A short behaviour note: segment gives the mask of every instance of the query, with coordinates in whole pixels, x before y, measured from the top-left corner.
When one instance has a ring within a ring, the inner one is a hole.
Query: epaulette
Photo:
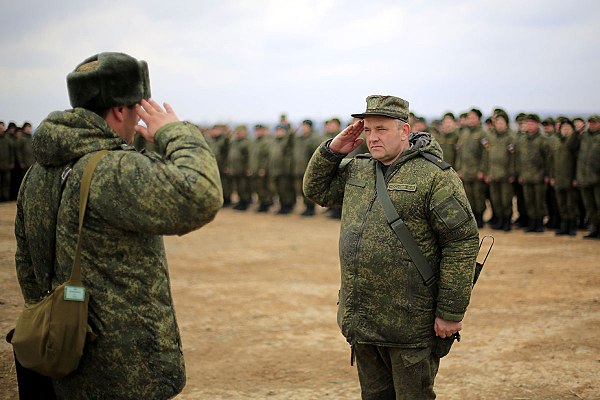
[[[422,156],[429,161],[434,164],[438,166],[440,169],[445,170],[450,168],[451,166],[452,165],[444,161],[440,158],[430,153],[424,152],[420,152],[421,156]]]

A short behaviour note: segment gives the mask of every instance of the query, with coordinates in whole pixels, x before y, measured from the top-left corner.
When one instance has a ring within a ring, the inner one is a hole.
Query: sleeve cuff
[[[333,139],[329,139],[320,146],[320,154],[328,160],[333,162],[338,161],[340,161],[346,157],[346,154],[337,153],[332,151],[329,147],[329,146]]]
[[[448,321],[458,322],[462,321],[464,317],[464,313],[451,313],[445,312],[437,308],[436,312],[436,316]]]

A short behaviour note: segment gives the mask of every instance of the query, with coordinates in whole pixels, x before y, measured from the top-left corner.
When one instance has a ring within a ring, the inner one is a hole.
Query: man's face
[[[504,133],[507,129],[507,123],[504,118],[501,118],[499,117],[494,119],[494,126],[497,131],[501,133]]]
[[[466,123],[468,127],[473,128],[477,127],[480,123],[480,120],[478,116],[475,112],[469,112],[467,115],[466,119]]]
[[[539,130],[539,124],[537,121],[530,119],[528,119],[526,123],[527,132],[530,134],[534,134],[538,132]]]
[[[443,118],[441,128],[444,133],[449,133],[456,129],[456,123],[454,119],[453,119],[449,116]]]
[[[589,130],[593,132],[596,132],[600,130],[600,122],[593,121],[589,121],[588,123],[589,127]]]
[[[374,158],[380,161],[385,165],[389,165],[395,161],[405,149],[409,148],[408,138],[410,131],[410,126],[402,121],[387,117],[381,116],[367,116],[364,120],[364,130],[368,147],[370,152]]]
[[[5,126],[4,124],[0,124],[0,135],[3,135],[5,131]]]
[[[275,136],[277,137],[281,137],[285,136],[286,132],[285,129],[279,128],[278,127],[275,131]]]
[[[585,122],[582,120],[577,119],[577,120],[574,121],[575,129],[579,132],[583,131],[585,128]]]
[[[266,133],[266,129],[264,128],[256,128],[255,131],[255,133],[257,137],[261,137]]]
[[[549,135],[554,133],[554,125],[552,124],[544,124],[543,127],[545,133]]]
[[[573,127],[569,124],[567,123],[563,123],[560,128],[560,134],[564,137],[568,137],[572,135],[574,131]]]
[[[303,134],[309,134],[312,130],[312,126],[308,124],[303,123],[301,129]]]
[[[238,129],[236,132],[237,139],[238,138],[245,138],[247,136],[247,132],[246,129]]]

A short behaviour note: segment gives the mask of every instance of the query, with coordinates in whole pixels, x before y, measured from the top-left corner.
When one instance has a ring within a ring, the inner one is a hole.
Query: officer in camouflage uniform
[[[477,227],[460,179],[451,168],[444,169],[423,157],[422,153],[429,153],[438,158],[442,155],[439,145],[426,133],[410,133],[408,122],[408,102],[394,96],[368,96],[366,113],[352,115],[364,120],[352,124],[334,138],[321,145],[310,160],[304,179],[305,194],[322,206],[343,205],[340,236],[341,289],[339,295],[338,325],[355,352],[363,399],[435,399],[433,384],[440,360],[432,351],[435,336],[446,337],[458,332],[470,298],[478,241]],[[391,201],[439,278],[439,295],[434,299],[403,245],[388,224],[381,204],[376,195],[375,180],[376,162],[383,167]],[[362,143],[363,125],[370,153],[342,162],[347,155]]]
[[[527,119],[527,136],[521,138],[517,147],[517,170],[519,178],[519,182],[523,185],[524,199],[527,206],[527,214],[529,218],[529,225],[525,232],[544,232],[543,219],[547,212],[545,199],[546,185],[549,181],[549,151],[548,140],[546,136],[542,134],[539,127],[540,119],[537,114],[528,114]]]
[[[302,194],[305,208],[301,215],[304,216],[314,216],[315,212],[315,203],[303,195],[302,186],[302,180],[309,160],[314,152],[321,142],[319,135],[313,130],[313,122],[310,120],[304,120],[300,128],[302,133],[295,140],[293,151],[294,184],[296,194]]]
[[[233,209],[243,211],[247,209],[251,202],[251,193],[250,170],[249,162],[250,150],[250,140],[247,136],[247,127],[244,125],[238,125],[235,130],[235,137],[231,142],[228,156],[229,170],[232,181],[232,189],[238,194],[238,202]]]
[[[292,159],[294,144],[294,136],[288,130],[286,125],[277,125],[275,131],[275,135],[270,147],[269,170],[272,188],[279,198],[280,208],[276,213],[280,215],[288,214],[292,212],[296,201],[296,195],[294,186],[293,167]]]
[[[513,185],[516,173],[515,156],[516,148],[516,138],[508,126],[508,117],[506,113],[502,112],[497,112],[494,117],[494,129],[488,136],[488,144],[486,150],[487,154],[485,158],[486,162],[485,169],[486,180],[490,186],[490,194],[497,220],[492,229],[510,231],[511,227],[513,190]]]
[[[483,227],[483,214],[486,208],[485,199],[485,186],[483,169],[485,162],[484,158],[485,152],[485,146],[487,142],[487,136],[481,126],[481,112],[474,108],[467,113],[466,122],[467,126],[459,139],[456,160],[456,169],[464,184],[466,193],[474,213],[479,228]]]
[[[573,124],[569,119],[564,119],[560,124],[558,129],[560,136],[558,143],[552,146],[550,169],[550,183],[555,191],[559,211],[561,219],[561,224],[560,229],[555,233],[558,235],[566,235],[575,236],[577,232],[577,222],[578,216],[576,178],[575,174],[577,161],[577,154],[579,150],[580,142],[580,136],[575,133],[575,129]]]
[[[588,120],[589,128],[581,137],[581,143],[577,163],[577,183],[581,191],[588,221],[591,225],[591,231],[583,238],[590,239],[600,239],[600,115],[593,115]]]
[[[90,293],[89,322],[97,337],[95,341],[87,343],[78,369],[65,377],[52,381],[59,399],[168,399],[179,393],[185,385],[185,370],[180,336],[175,316],[162,235],[181,235],[199,228],[212,220],[221,206],[222,195],[218,169],[213,155],[204,138],[193,125],[179,122],[171,107],[165,104],[166,111],[150,98],[147,64],[122,53],[102,53],[84,60],[67,78],[70,101],[74,109],[50,114],[40,125],[33,140],[33,151],[37,162],[28,173],[19,193],[15,231],[17,242],[16,263],[18,280],[26,303],[36,302],[50,287],[55,287],[69,278],[77,241],[80,186],[83,171],[93,154],[102,149],[110,150],[100,161],[93,175],[82,234],[81,272],[84,286]],[[139,153],[130,145],[136,131],[147,140],[156,144],[160,159]],[[60,198],[61,175],[69,165],[73,168]],[[140,117],[148,128],[137,125]]]
[[[258,123],[255,127],[255,139],[251,145],[250,150],[250,156],[249,163],[251,175],[253,190],[257,195],[259,203],[258,212],[267,212],[273,203],[273,195],[270,180],[269,165],[271,142],[267,127]]]
[[[15,163],[15,151],[13,142],[6,133],[4,129],[4,125],[3,121],[0,125],[0,201],[6,201],[10,200],[11,176],[11,171],[14,167]]]
[[[454,166],[456,159],[456,151],[459,138],[459,135],[455,117],[453,113],[449,112],[443,115],[440,132],[434,135],[442,150],[443,154],[443,160]]]

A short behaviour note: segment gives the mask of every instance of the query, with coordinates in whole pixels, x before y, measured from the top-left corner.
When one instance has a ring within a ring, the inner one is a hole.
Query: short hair
[[[469,110],[469,113],[474,113],[478,116],[479,120],[481,118],[483,114],[482,113],[479,109],[475,108],[473,108]]]

